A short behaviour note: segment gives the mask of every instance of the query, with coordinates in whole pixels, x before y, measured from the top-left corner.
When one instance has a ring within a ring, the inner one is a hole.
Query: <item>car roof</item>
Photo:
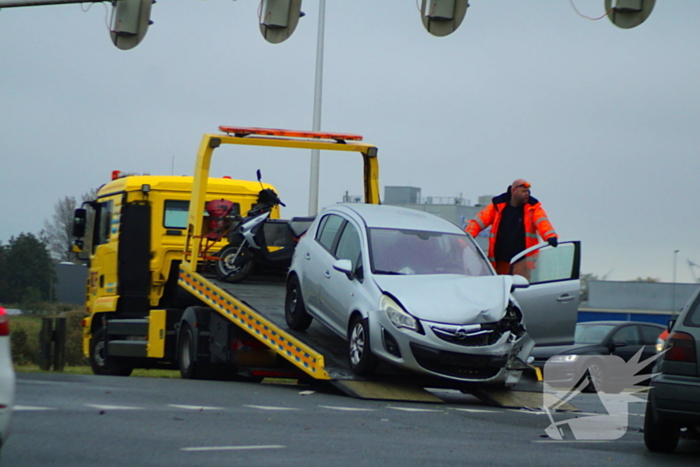
[[[635,321],[615,320],[602,320],[598,321],[590,321],[580,322],[576,325],[607,325],[614,326],[626,324],[646,325],[650,325],[662,328],[664,328],[664,326],[660,324],[656,323]]]
[[[451,222],[444,219],[433,214],[422,211],[390,205],[381,205],[357,203],[349,203],[332,206],[342,211],[350,211],[361,217],[364,221],[366,226],[372,228],[384,228],[416,230],[451,233],[460,234],[464,234],[464,231]]]

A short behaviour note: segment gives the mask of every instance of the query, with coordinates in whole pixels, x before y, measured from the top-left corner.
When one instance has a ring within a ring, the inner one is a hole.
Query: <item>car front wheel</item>
[[[655,419],[651,401],[649,397],[646,408],[644,423],[644,439],[646,447],[651,451],[656,452],[671,452],[675,450],[679,441],[680,433],[679,427],[676,424]]]
[[[371,351],[369,335],[369,324],[367,319],[364,319],[360,316],[356,316],[352,321],[349,331],[348,338],[348,358],[352,371],[357,374],[367,376],[373,374],[377,364],[376,358]]]

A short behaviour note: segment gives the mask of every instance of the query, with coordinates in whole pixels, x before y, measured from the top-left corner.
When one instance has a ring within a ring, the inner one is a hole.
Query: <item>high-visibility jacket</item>
[[[489,226],[492,226],[489,236],[488,260],[495,266],[495,247],[499,226],[502,216],[503,209],[510,200],[510,190],[494,198],[493,202],[480,211],[466,226],[465,231],[475,238],[483,230]],[[525,249],[535,245],[539,243],[538,234],[546,241],[551,237],[558,237],[554,228],[550,222],[545,211],[538,200],[531,196],[523,208],[523,217],[525,236]]]

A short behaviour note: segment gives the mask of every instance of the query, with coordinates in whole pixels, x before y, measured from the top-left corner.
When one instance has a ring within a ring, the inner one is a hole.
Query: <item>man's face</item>
[[[519,206],[523,205],[529,201],[530,195],[530,184],[524,180],[520,179],[515,181],[511,188],[511,201],[514,206]]]

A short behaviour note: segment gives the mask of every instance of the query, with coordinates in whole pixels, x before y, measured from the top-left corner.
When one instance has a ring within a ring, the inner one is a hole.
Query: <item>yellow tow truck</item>
[[[261,183],[208,177],[214,151],[222,145],[232,145],[311,149],[359,154],[363,162],[364,198],[365,203],[379,204],[379,189],[377,147],[361,141],[360,135],[221,126],[221,134],[204,134],[197,155],[194,177],[146,176],[119,176],[99,189],[96,200],[86,204],[95,212],[92,216],[83,208],[76,210],[74,229],[77,245],[82,246],[88,219],[92,219],[92,243],[86,303],[90,315],[83,322],[83,350],[96,374],[129,375],[134,368],[178,368],[184,378],[213,378],[239,376],[255,379],[276,375],[319,380],[352,379],[340,346],[331,336],[289,332],[284,320],[284,277],[279,275],[233,284],[218,279],[211,272],[218,251],[227,244],[224,237],[212,240],[206,208],[208,202],[221,199],[229,201],[236,207],[234,216],[247,212],[255,204]],[[276,206],[270,217],[279,219],[279,210]],[[264,183],[261,188],[274,188]]]

